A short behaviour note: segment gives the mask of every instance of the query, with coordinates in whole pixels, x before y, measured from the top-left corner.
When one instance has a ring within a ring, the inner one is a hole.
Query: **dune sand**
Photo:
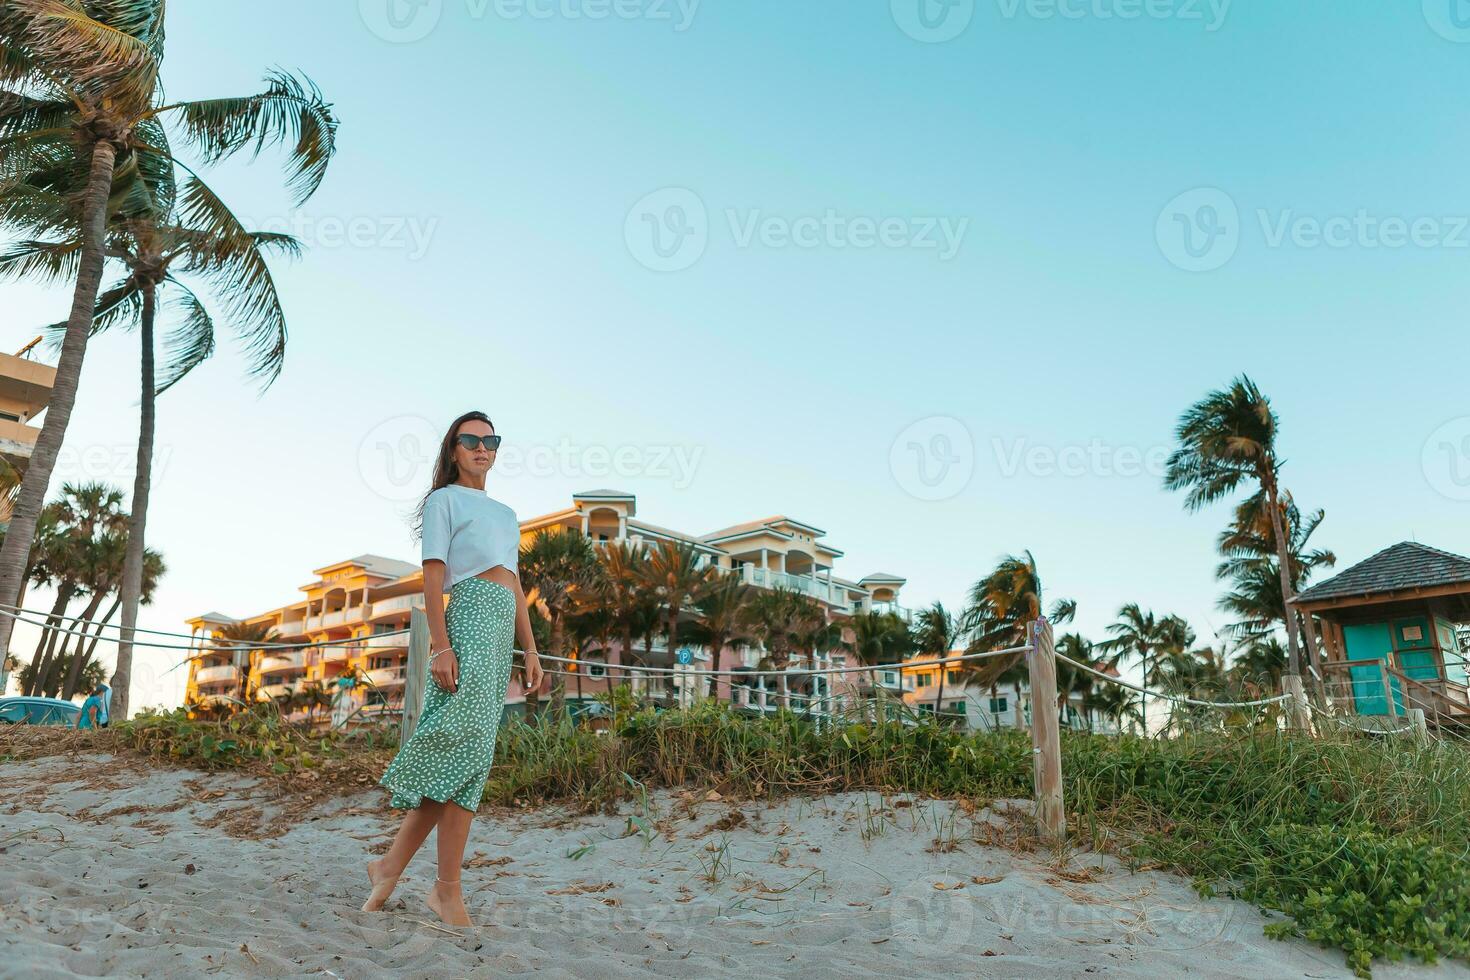
[[[1160,873],[1130,873],[1112,860],[1081,854],[1058,866],[1054,855],[986,844],[1011,839],[1025,804],[976,812],[954,804],[855,794],[766,805],[663,792],[617,816],[581,816],[553,809],[480,816],[473,830],[464,877],[469,907],[481,927],[457,934],[436,927],[421,898],[433,878],[432,839],[410,868],[386,913],[359,913],[366,887],[363,862],[385,848],[394,823],[378,792],[337,800],[303,821],[284,821],[279,802],[252,780],[83,756],[0,765],[0,904],[0,975],[19,977],[126,976],[403,976],[686,977],[730,974],[826,977],[954,976],[1013,977],[1350,977],[1340,955],[1299,942],[1275,942],[1262,936],[1263,916],[1245,903],[1200,899],[1183,879]],[[1462,967],[1383,965],[1379,978],[1464,976]]]

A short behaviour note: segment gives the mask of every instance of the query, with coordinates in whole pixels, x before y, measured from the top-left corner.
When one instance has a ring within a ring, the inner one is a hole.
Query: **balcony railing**
[[[366,646],[373,649],[407,648],[409,638],[407,633],[401,633],[396,635],[389,634],[385,635],[370,635],[366,641]]]
[[[291,692],[291,685],[287,684],[274,684],[270,685],[263,685],[257,688],[256,696],[258,700],[263,701],[277,700],[277,699],[288,696]]]
[[[388,688],[401,686],[405,683],[406,667],[389,667],[372,670],[367,672],[367,678],[372,685],[381,688]]]
[[[851,604],[844,587],[811,577],[758,568],[751,565],[742,565],[737,572],[746,584],[764,588],[781,588],[807,595],[844,610],[851,610]]]
[[[283,621],[276,629],[277,633],[282,636],[295,636],[304,635],[305,625],[303,620],[292,620],[290,621]]]
[[[236,667],[230,665],[203,667],[196,672],[195,679],[197,684],[210,684],[220,682],[238,682],[240,678],[240,670]]]
[[[423,596],[419,592],[406,595],[392,597],[372,602],[371,613],[373,619],[388,614],[407,612],[415,608],[423,608]]]
[[[305,657],[304,652],[299,651],[291,653],[282,654],[263,658],[260,664],[259,670],[262,675],[270,673],[300,669],[304,667]]]

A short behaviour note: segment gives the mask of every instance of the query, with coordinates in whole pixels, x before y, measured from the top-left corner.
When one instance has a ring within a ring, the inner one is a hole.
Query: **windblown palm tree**
[[[288,163],[289,182],[299,204],[317,190],[335,148],[336,119],[313,85],[281,72],[271,74],[264,92],[250,97],[183,102],[162,102],[158,76],[164,41],[165,0],[8,0],[0,6],[0,223],[25,231],[50,231],[59,205],[75,216],[75,235],[37,260],[75,271],[75,288],[45,422],[23,478],[0,557],[0,602],[13,603],[18,595],[42,501],[70,419],[89,335],[108,298],[98,299],[105,258],[109,217],[132,192],[115,193],[118,174],[158,175],[160,166],[183,165],[170,157],[164,126],[170,123],[208,164],[241,151],[292,140]],[[179,206],[185,225],[221,235],[239,224],[203,182],[191,177],[179,190]],[[124,630],[114,681],[118,713],[127,714],[132,642],[143,557],[140,549],[131,555],[125,575]],[[0,616],[0,650],[8,646],[12,623]]]
[[[1254,484],[1264,498],[1276,552],[1281,590],[1288,605],[1295,594],[1289,578],[1289,543],[1283,527],[1279,479],[1281,466],[1276,447],[1279,421],[1268,400],[1251,379],[1242,375],[1224,389],[1211,392],[1183,413],[1176,430],[1178,445],[1169,457],[1164,482],[1167,489],[1186,491],[1185,506],[1193,512],[1231,495],[1244,484]],[[1295,629],[1288,629],[1289,675],[1300,675],[1300,652]]]
[[[914,646],[920,656],[935,659],[945,658],[957,646],[964,633],[961,620],[949,612],[939,601],[935,601],[932,605],[918,612],[911,627]],[[941,664],[938,671],[939,681],[936,685],[934,711],[936,719],[940,717],[945,678],[950,670],[959,671],[960,664]]]
[[[751,622],[752,633],[765,649],[766,655],[762,662],[765,668],[776,672],[780,700],[783,707],[789,708],[789,688],[786,673],[794,654],[800,651],[803,636],[811,629],[814,620],[823,614],[815,602],[802,593],[784,588],[760,589],[752,599]]]
[[[1162,650],[1187,647],[1192,640],[1183,640],[1188,625],[1175,616],[1156,617],[1151,610],[1145,611],[1136,603],[1130,603],[1119,609],[1117,621],[1105,627],[1111,638],[1096,645],[1096,650],[1109,655],[1108,664],[1114,668],[1132,657],[1140,661],[1143,686],[1148,687],[1157,676],[1159,654]],[[1146,695],[1139,695],[1140,719],[1144,732],[1148,732]]]
[[[634,638],[644,636],[651,631],[658,618],[658,604],[649,587],[643,568],[647,558],[647,549],[626,541],[615,541],[600,547],[599,554],[606,602],[612,622],[612,628],[620,643],[620,656],[624,663],[637,663],[640,659],[634,649]]]
[[[1021,555],[1005,556],[992,571],[972,586],[967,603],[968,611],[963,625],[970,639],[966,652],[977,653],[1023,646],[1029,642],[1030,624],[1041,618],[1044,609],[1042,583],[1034,557],[1028,550]],[[1018,653],[1010,656],[971,661],[972,682],[986,688],[1024,659],[1024,654]],[[1074,600],[1062,599],[1052,602],[1048,617],[1055,626],[1069,621],[1075,616],[1076,604]]]
[[[248,677],[254,662],[260,660],[261,652],[260,647],[280,642],[280,636],[269,623],[250,624],[243,622],[235,622],[221,625],[214,633],[209,652],[216,654],[234,649],[232,660],[234,666],[241,671],[233,696],[241,703],[248,703],[249,697],[253,692],[247,691]]]

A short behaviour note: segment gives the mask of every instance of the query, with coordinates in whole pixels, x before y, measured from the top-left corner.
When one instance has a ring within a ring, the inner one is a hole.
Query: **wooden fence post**
[[[426,613],[422,608],[412,608],[410,618],[408,653],[405,680],[403,714],[400,737],[400,744],[406,743],[413,733],[422,711],[427,679],[430,638]]]
[[[1311,732],[1310,713],[1301,675],[1288,675],[1282,677],[1283,693],[1289,696],[1285,704],[1288,728]]]
[[[1061,774],[1060,737],[1057,698],[1054,633],[1051,625],[1044,616],[1032,624],[1030,649],[1028,653],[1032,707],[1032,724],[1036,821],[1041,837],[1059,844],[1066,835],[1065,816]]]

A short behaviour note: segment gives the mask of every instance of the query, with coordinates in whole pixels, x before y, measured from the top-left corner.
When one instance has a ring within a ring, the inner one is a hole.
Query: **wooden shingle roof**
[[[1463,584],[1470,590],[1470,559],[1414,542],[1403,542],[1392,546],[1349,568],[1340,574],[1310,587],[1295,598],[1297,603],[1308,603],[1322,600],[1390,593]]]

